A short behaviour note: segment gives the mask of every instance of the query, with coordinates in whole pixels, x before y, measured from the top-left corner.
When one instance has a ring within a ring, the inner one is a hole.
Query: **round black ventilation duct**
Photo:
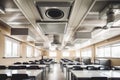
[[[64,16],[64,12],[62,10],[58,9],[49,9],[46,11],[46,15],[48,18],[55,19],[60,19]]]

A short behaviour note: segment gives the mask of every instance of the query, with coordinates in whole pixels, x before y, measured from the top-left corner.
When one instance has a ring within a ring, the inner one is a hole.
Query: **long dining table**
[[[80,80],[84,78],[90,79],[92,77],[106,77],[110,80],[112,78],[120,78],[120,71],[110,70],[71,70],[71,77],[72,75],[71,80],[74,80],[73,76],[74,77],[75,77],[76,80]]]
[[[70,71],[72,67],[73,69],[73,66],[78,66],[83,68],[84,69],[88,66],[93,66],[97,68],[103,65],[96,65],[92,64],[90,65],[66,65],[66,77],[65,75],[66,79],[67,80],[69,80],[70,76]]]
[[[42,69],[38,70],[28,70],[22,69],[24,70],[20,69],[22,70],[14,70],[7,69],[3,70],[0,70],[0,74],[7,74],[8,77],[12,77],[12,74],[27,74],[29,77],[34,79],[35,80],[44,80],[43,77],[43,70]]]

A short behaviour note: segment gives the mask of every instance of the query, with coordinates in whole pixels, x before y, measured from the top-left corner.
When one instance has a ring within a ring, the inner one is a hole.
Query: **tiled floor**
[[[64,75],[60,68],[60,65],[59,64],[55,64],[51,66],[51,70],[49,74],[48,75],[48,79],[46,80],[65,80]]]

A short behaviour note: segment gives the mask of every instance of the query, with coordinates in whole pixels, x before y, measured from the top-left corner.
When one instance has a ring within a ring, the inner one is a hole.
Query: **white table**
[[[69,80],[70,75],[69,77],[70,73],[70,69],[74,67],[72,66],[79,66],[83,68],[84,69],[88,66],[93,66],[97,68],[103,65],[97,65],[91,64],[93,65],[66,65],[66,76],[65,76],[67,80]]]
[[[5,69],[7,70],[0,70],[0,74],[7,74],[7,76],[11,77],[13,73],[14,74],[27,74],[29,77],[34,78],[36,79],[34,80],[44,80],[42,79],[43,77],[43,70],[42,69],[40,70],[24,70],[26,69],[22,70],[11,70]]]
[[[71,70],[72,76],[73,76],[77,77],[75,78],[79,80],[81,78],[85,78],[98,77],[102,77],[115,78],[120,78],[120,71],[104,70],[94,70],[96,71],[86,70],[81,71],[79,70],[80,71]]]

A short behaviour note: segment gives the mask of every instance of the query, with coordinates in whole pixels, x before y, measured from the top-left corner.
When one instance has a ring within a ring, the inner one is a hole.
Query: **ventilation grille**
[[[68,2],[46,2],[42,1],[36,2],[36,6],[41,17],[42,17],[42,21],[68,21],[71,9],[73,1],[71,0]]]

